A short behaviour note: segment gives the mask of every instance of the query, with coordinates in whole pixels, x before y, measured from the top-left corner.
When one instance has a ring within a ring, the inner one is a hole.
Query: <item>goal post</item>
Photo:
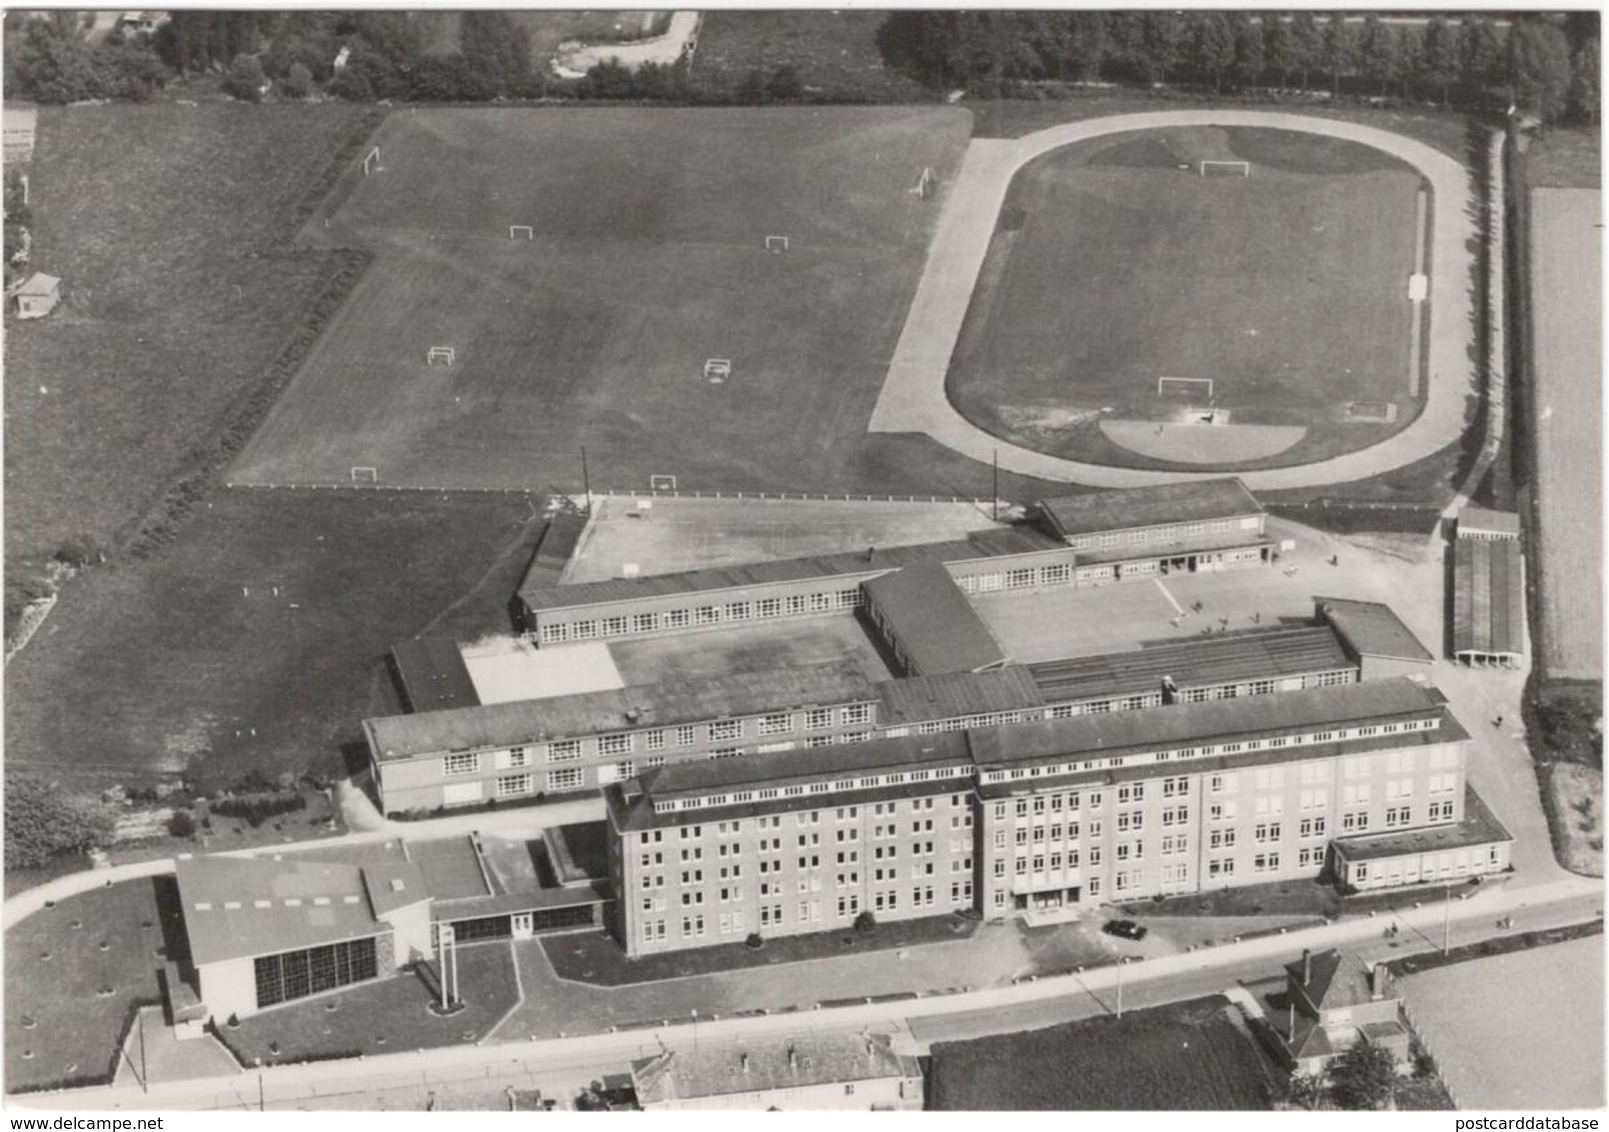
[[[454,365],[456,360],[455,349],[449,346],[431,346],[427,352],[427,365],[434,365],[439,361],[443,362],[450,367]]]
[[[788,235],[765,235],[764,240],[765,249],[770,252],[777,253],[788,251],[790,246]]]
[[[1184,397],[1196,400],[1204,399],[1210,402],[1214,396],[1214,379],[1186,377],[1159,376],[1157,382],[1157,396],[1162,397]]]
[[[930,198],[936,190],[937,178],[931,167],[924,167],[916,183],[911,190],[914,195],[924,200]]]
[[[677,477],[672,474],[649,474],[649,487],[651,491],[669,491],[673,492],[677,490]]]
[[[727,358],[708,358],[704,364],[703,375],[713,383],[718,383],[724,381],[732,375],[732,361]]]
[[[377,468],[370,466],[352,466],[350,473],[351,482],[355,484],[366,483],[377,483]]]
[[[534,240],[534,230],[533,226],[527,225],[510,225],[509,230],[509,240],[516,240],[521,234],[528,240]]]
[[[365,178],[380,169],[380,150],[378,146],[374,146],[364,157],[362,162],[363,174]]]
[[[1204,178],[1210,175],[1225,176],[1240,176],[1249,179],[1250,171],[1250,161],[1238,160],[1201,160],[1199,164],[1199,175]]]

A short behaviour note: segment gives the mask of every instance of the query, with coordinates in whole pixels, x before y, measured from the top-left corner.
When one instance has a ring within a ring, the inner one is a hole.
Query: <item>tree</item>
[[[292,63],[280,85],[281,90],[284,95],[291,98],[304,98],[312,91],[312,76],[310,70],[301,63]]]
[[[372,101],[376,95],[366,74],[359,69],[348,67],[335,74],[327,88],[330,95],[347,101],[362,102]]]
[[[1448,106],[1450,85],[1457,80],[1463,55],[1463,25],[1452,23],[1442,16],[1438,15],[1430,19],[1424,33],[1421,71],[1426,80],[1440,87],[1443,107]]]
[[[874,914],[869,908],[860,912],[854,922],[854,929],[859,935],[869,936],[875,933],[877,928],[877,922]]]
[[[24,772],[7,773],[5,788],[4,859],[6,870],[39,867],[55,857],[112,844],[115,824],[112,809],[95,798],[63,793],[58,784]]]
[[[1322,1076],[1299,1071],[1292,1073],[1279,1084],[1276,1093],[1276,1099],[1285,1106],[1311,1111],[1315,1111],[1323,1107],[1325,1092]]]
[[[1264,12],[1260,21],[1263,31],[1264,68],[1269,72],[1278,74],[1280,87],[1288,84],[1288,73],[1293,64],[1289,26],[1281,14],[1274,12]]]
[[[193,814],[187,809],[176,809],[169,820],[168,828],[171,835],[178,838],[188,839],[194,836],[197,827]]]
[[[1570,103],[1573,114],[1596,126],[1599,119],[1600,89],[1600,53],[1599,40],[1594,37],[1584,42],[1572,58],[1572,83],[1570,93]]]
[[[1264,38],[1262,25],[1254,21],[1243,12],[1237,12],[1232,16],[1235,26],[1235,70],[1238,78],[1255,88],[1264,66]]]
[[[1223,72],[1233,65],[1235,57],[1234,35],[1227,17],[1222,11],[1199,12],[1193,17],[1190,53],[1191,65],[1203,75],[1211,75],[1216,91],[1221,92]]]
[[[1388,83],[1395,77],[1397,69],[1397,43],[1390,26],[1386,24],[1376,15],[1371,13],[1365,19],[1359,50],[1361,67],[1366,77],[1379,83],[1379,94],[1385,96]]]
[[[1350,1110],[1376,1110],[1387,1106],[1393,1099],[1397,1078],[1394,1056],[1387,1049],[1360,1041],[1335,1059],[1329,1066],[1330,1096],[1339,1107]]]
[[[1080,11],[1072,14],[1069,23],[1071,38],[1069,57],[1078,78],[1083,81],[1094,81],[1100,79],[1108,51],[1107,21],[1104,13],[1091,11]]]
[[[1511,25],[1508,42],[1508,62],[1509,80],[1514,100],[1546,123],[1555,120],[1565,109],[1573,77],[1567,42],[1561,29],[1548,20],[1522,19]]]
[[[470,69],[499,94],[521,88],[530,72],[530,45],[528,32],[505,12],[479,10],[463,12],[460,22],[460,50]]]
[[[1342,73],[1350,73],[1357,65],[1355,36],[1343,13],[1338,12],[1331,15],[1323,26],[1323,57],[1325,68],[1329,71],[1332,81],[1332,96],[1339,96],[1339,79]]]
[[[1294,14],[1289,27],[1289,52],[1292,66],[1301,72],[1301,89],[1307,89],[1309,84],[1309,73],[1312,68],[1321,64],[1323,55],[1323,37],[1312,10],[1300,10]]]
[[[261,62],[255,55],[241,54],[235,56],[230,65],[229,72],[221,86],[225,92],[238,99],[255,102],[260,99],[265,78]]]
[[[1393,29],[1396,44],[1397,72],[1402,84],[1402,96],[1405,101],[1411,98],[1411,84],[1416,77],[1422,76],[1424,69],[1423,37],[1419,29],[1411,25],[1401,24]]]
[[[1146,12],[1142,17],[1140,51],[1138,59],[1142,75],[1148,84],[1166,82],[1179,61],[1181,53],[1180,21],[1173,12]]]
[[[1489,86],[1501,80],[1503,60],[1503,46],[1496,30],[1489,19],[1471,15],[1463,21],[1465,31],[1463,37],[1464,52],[1461,67],[1461,79],[1467,99],[1478,104],[1484,100],[1484,93]]]

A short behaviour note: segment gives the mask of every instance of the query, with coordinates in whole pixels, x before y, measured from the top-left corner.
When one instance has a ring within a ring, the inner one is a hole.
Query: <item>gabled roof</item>
[[[1525,606],[1521,544],[1518,540],[1458,539],[1454,543],[1453,654],[1520,656],[1524,654]]]
[[[639,1104],[648,1105],[742,1093],[760,1093],[830,1084],[920,1076],[916,1060],[894,1053],[885,1034],[853,1035],[804,1034],[789,1040],[741,1042],[735,1045],[718,1044],[670,1051],[632,1063],[632,1077]]]
[[[1383,603],[1340,598],[1314,597],[1315,607],[1319,616],[1327,621],[1358,655],[1430,662],[1435,658],[1389,606]]]
[[[1100,490],[1077,496],[1051,498],[1040,501],[1039,509],[1063,538],[1181,522],[1203,521],[1263,514],[1263,508],[1239,478],[1231,477],[1214,480],[1184,482],[1126,489]]]
[[[29,277],[16,292],[20,296],[30,297],[48,295],[59,287],[61,280],[57,277],[40,272]]]
[[[1311,955],[1309,976],[1304,980],[1304,960],[1299,959],[1284,966],[1295,986],[1300,987],[1310,1002],[1321,1012],[1355,1006],[1374,1001],[1370,967],[1365,965],[1356,953],[1331,949]],[[1389,969],[1382,968],[1388,986],[1384,997],[1395,997],[1389,978]]]
[[[294,950],[375,935],[388,929],[370,905],[362,868],[349,865],[213,855],[179,860],[175,869],[192,960],[198,965]]]
[[[974,672],[1006,663],[1006,655],[942,562],[931,559],[864,582],[863,589],[885,632],[897,643],[911,672],[917,675],[951,672]]]
[[[397,909],[431,899],[421,870],[410,861],[363,866],[361,870],[365,890],[376,917],[384,918]]]
[[[1009,665],[982,672],[944,673],[885,681],[877,686],[881,699],[877,721],[884,727],[894,727],[936,720],[1042,707],[1045,701],[1030,670],[1020,665]]]

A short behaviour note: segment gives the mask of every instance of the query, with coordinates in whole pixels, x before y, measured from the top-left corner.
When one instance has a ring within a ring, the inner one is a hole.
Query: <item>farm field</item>
[[[448,497],[384,492],[241,491],[219,492],[183,529],[177,541],[151,558],[118,560],[82,576],[27,649],[6,667],[6,756],[9,766],[33,768],[86,784],[138,780],[153,773],[201,772],[216,781],[234,779],[248,770],[341,773],[343,744],[359,741],[362,715],[400,711],[382,660],[391,644],[422,631],[469,636],[508,626],[506,603],[528,561],[538,525],[526,497],[497,494]]]
[[[945,176],[965,148],[970,118],[956,109],[433,111],[393,115],[377,135],[384,171],[366,179],[354,172],[305,231],[308,239],[372,247],[376,261],[229,475],[237,483],[346,482],[354,466],[374,467],[381,483],[439,486],[522,486],[579,480],[579,448],[586,446],[594,487],[645,486],[650,474],[677,474],[681,488],[848,489],[885,481],[891,468],[864,432],[938,209],[907,191],[924,165]],[[713,357],[732,359],[734,375],[722,385],[705,380],[704,362]],[[437,344],[455,348],[455,365],[426,366],[426,351]],[[924,467],[904,473],[924,491],[938,487]],[[789,251],[767,253],[766,235],[787,235]],[[509,239],[513,224],[530,225],[532,238]]]
[[[167,958],[182,959],[183,927],[176,905],[158,896],[160,881],[140,879],[81,894],[36,913],[5,933],[5,1089],[36,1088],[78,1077],[109,1078],[120,1030],[134,1001],[155,1002],[161,997],[157,973]]]
[[[35,267],[63,277],[64,301],[49,318],[23,324],[7,319],[5,341],[5,544],[7,557],[49,555],[67,538],[85,533],[107,544],[154,500],[170,477],[207,447],[339,268],[334,256],[278,250],[303,200],[369,110],[332,101],[318,106],[203,104],[116,105],[42,109],[31,181]]]
[[[1537,483],[1542,609],[1541,658],[1546,679],[1601,680],[1603,675],[1602,560],[1602,301],[1601,260],[1596,226],[1600,221],[1601,193],[1595,189],[1540,189],[1532,191],[1534,343]]]
[[[1269,1108],[1267,1088],[1274,1072],[1226,998],[1214,996],[1128,1013],[1124,1018],[1100,1017],[1037,1030],[960,1042],[940,1042],[933,1044],[928,1108],[938,1110],[1263,1110]]]
[[[1477,1110],[1602,1108],[1604,1101],[1603,939],[1598,935],[1488,958],[1476,959],[1402,977],[1400,983],[1413,1023],[1438,1063],[1443,1078],[1460,1106]]]
[[[1028,164],[1012,183],[948,373],[949,396],[967,417],[998,436],[1054,455],[1137,466],[1158,466],[1160,457],[1118,445],[1105,432],[1130,422],[1149,438],[1152,424],[1178,431],[1188,408],[1226,410],[1232,425],[1275,426],[1284,439],[1258,452],[1256,431],[1236,443],[1220,466],[1242,468],[1306,462],[1367,446],[1408,425],[1424,395],[1409,345],[1413,315],[1405,280],[1415,271],[1420,183],[1419,174],[1375,149],[1334,139],[1277,130],[1203,127],[1139,132],[1066,147]],[[1349,402],[1389,403],[1394,420],[1347,420]],[[1195,164],[1203,159],[1251,162],[1249,178],[1235,170],[1201,178]],[[1160,376],[1199,379],[1158,392]]]

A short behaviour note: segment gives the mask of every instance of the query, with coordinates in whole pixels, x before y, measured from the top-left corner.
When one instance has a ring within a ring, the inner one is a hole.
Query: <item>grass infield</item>
[[[1294,132],[1209,127],[1144,131],[1060,149],[1028,165],[1013,182],[948,375],[951,397],[966,415],[995,434],[1056,455],[1130,465],[1146,461],[1106,439],[1098,422],[1136,420],[1170,425],[1187,406],[1227,409],[1234,424],[1305,426],[1308,435],[1292,448],[1254,464],[1306,462],[1375,443],[1413,420],[1421,397],[1410,390],[1408,277],[1415,267],[1417,174],[1379,151],[1339,140]],[[1346,405],[1354,401],[1393,402],[1399,409],[1395,424],[1347,422]],[[1251,175],[1199,176],[1202,159],[1250,161]],[[1161,376],[1211,379],[1211,401],[1203,384],[1158,395]]]
[[[344,482],[355,465],[375,467],[380,481],[445,487],[580,483],[579,447],[586,446],[594,486],[645,486],[651,473],[676,474],[682,487],[847,490],[885,481],[864,430],[939,208],[907,191],[924,166],[946,176],[957,164],[970,127],[964,111],[931,108],[571,110],[430,110],[392,115],[377,136],[385,171],[337,186],[328,215],[315,218],[305,236],[373,248],[376,260],[230,475],[237,483]],[[714,385],[703,373],[707,358],[731,358],[733,377]],[[456,349],[454,366],[426,366],[426,350],[440,344]],[[788,252],[767,253],[766,235],[788,235]],[[509,225],[531,225],[535,239],[509,239]]]

